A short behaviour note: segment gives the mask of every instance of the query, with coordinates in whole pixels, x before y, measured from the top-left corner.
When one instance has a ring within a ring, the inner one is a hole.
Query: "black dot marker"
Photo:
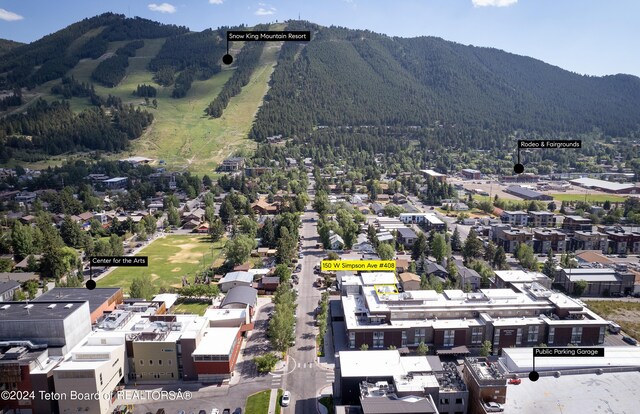
[[[534,382],[538,380],[540,376],[538,372],[536,371],[531,371],[528,376],[531,381]]]
[[[514,171],[516,174],[520,174],[524,172],[524,166],[521,164],[519,163],[514,165]]]
[[[223,63],[227,65],[230,65],[233,61],[233,57],[229,54],[225,54],[222,59]]]
[[[92,290],[96,288],[96,282],[93,280],[88,280],[86,283],[86,287],[88,290]]]

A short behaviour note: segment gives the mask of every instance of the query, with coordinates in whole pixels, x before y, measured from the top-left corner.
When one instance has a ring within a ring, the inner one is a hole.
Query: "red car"
[[[513,384],[517,385],[521,383],[521,379],[519,378],[513,378],[509,380],[509,384]]]

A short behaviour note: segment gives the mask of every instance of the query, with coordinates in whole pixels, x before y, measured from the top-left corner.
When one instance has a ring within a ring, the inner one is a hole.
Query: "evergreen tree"
[[[506,253],[503,247],[499,246],[496,250],[492,262],[493,269],[494,268],[498,270],[504,270],[508,268],[507,261]]]
[[[481,257],[483,253],[483,249],[481,240],[479,239],[475,230],[471,229],[467,238],[463,246],[462,252],[465,262],[468,262],[473,259]]]
[[[542,269],[542,273],[544,274],[553,280],[555,277],[555,272],[557,265],[557,261],[556,261],[552,250],[550,248],[548,251],[547,260],[546,260]]]
[[[412,247],[412,251],[411,256],[412,260],[416,260],[427,251],[427,238],[423,232],[419,232],[417,238]]]
[[[441,264],[446,254],[446,244],[444,236],[440,233],[436,233],[434,237],[431,244],[431,253],[434,258],[438,264]]]
[[[456,226],[452,235],[451,240],[451,248],[454,252],[458,252],[460,251],[462,247],[462,243],[460,238],[460,234],[457,226]]]

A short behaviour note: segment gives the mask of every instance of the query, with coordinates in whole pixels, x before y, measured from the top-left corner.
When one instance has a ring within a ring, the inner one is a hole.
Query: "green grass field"
[[[174,309],[174,313],[187,314],[196,314],[202,316],[210,305],[209,303],[182,303],[177,305],[176,305]]]
[[[271,390],[265,390],[252,395],[247,398],[245,412],[255,414],[268,414],[270,396]]]
[[[586,199],[587,202],[603,202],[607,200],[611,202],[624,202],[627,198],[622,196],[617,195],[603,194],[587,194]],[[555,194],[550,194],[555,200],[560,201],[566,201],[570,202],[585,201],[585,194],[575,194],[557,193],[553,193]]]
[[[119,267],[97,282],[99,287],[123,287],[127,293],[132,278],[139,274],[149,274],[154,282],[155,287],[181,287],[182,276],[187,276],[192,283],[196,272],[203,269],[203,259],[205,266],[209,266],[222,255],[223,242],[210,243],[207,238],[199,235],[170,235],[154,241],[137,255],[149,257],[149,267]]]

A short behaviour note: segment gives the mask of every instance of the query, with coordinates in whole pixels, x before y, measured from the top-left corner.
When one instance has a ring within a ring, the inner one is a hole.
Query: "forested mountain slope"
[[[390,37],[366,31],[320,26],[295,22],[294,27],[305,26],[315,31],[308,45],[289,43],[284,46],[272,80],[272,87],[258,116],[251,135],[258,140],[280,133],[287,135],[305,133],[320,125],[333,126],[384,125],[403,126],[418,125],[426,127],[458,125],[505,133],[517,129],[542,132],[583,132],[598,128],[611,135],[625,135],[640,130],[640,78],[627,75],[596,77],[579,75],[528,57],[520,56],[495,49],[467,46],[432,37],[404,38]]]

